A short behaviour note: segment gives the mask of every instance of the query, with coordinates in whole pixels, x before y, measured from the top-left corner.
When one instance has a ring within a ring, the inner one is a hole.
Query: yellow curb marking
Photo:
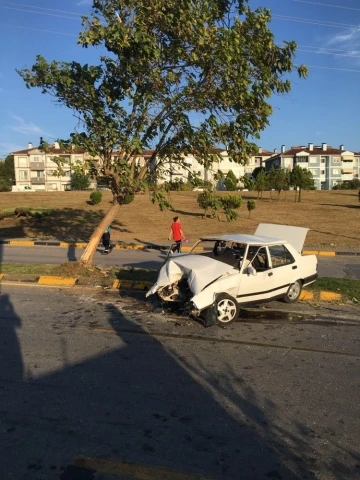
[[[116,460],[96,458],[76,458],[73,465],[95,471],[124,477],[128,477],[137,480],[206,480],[202,475],[187,474],[173,471],[170,471],[160,467],[152,467],[127,463]],[[210,480],[209,477],[206,478]]]
[[[336,301],[341,300],[341,294],[340,294],[333,292],[321,291],[320,294],[320,300],[329,301]]]
[[[150,248],[145,245],[138,244],[134,245],[128,244],[130,245],[122,245],[116,244],[114,248],[117,249],[123,249],[138,250],[142,250],[148,248]]]
[[[304,250],[303,252],[302,250],[302,254],[305,255],[318,255],[319,253],[319,251]]]
[[[152,284],[151,282],[143,281],[122,280],[115,280],[112,285],[112,288],[118,289],[122,288],[126,288],[139,289],[143,290],[147,287],[151,286]]]
[[[336,252],[330,251],[319,251],[319,256],[336,256]]]
[[[64,277],[56,276],[40,276],[38,280],[38,285],[64,285],[71,286],[76,284],[77,280],[77,278]]]
[[[9,243],[10,245],[27,246],[34,246],[34,242],[33,241],[15,240],[10,240]]]
[[[313,300],[314,296],[314,294],[313,293],[306,290],[303,290],[301,293],[300,298],[298,299],[302,300],[306,300],[305,301],[309,300]]]

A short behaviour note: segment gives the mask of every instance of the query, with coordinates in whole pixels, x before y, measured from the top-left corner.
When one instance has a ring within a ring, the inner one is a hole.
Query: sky
[[[270,123],[257,142],[262,148],[272,151],[284,144],[286,148],[296,145],[306,145],[310,142],[319,145],[324,142],[337,148],[342,143],[347,150],[360,152],[360,0],[249,0],[252,7],[265,7],[271,9],[272,19],[270,27],[278,43],[288,40],[295,40],[298,45],[295,63],[309,65],[310,71],[307,80],[299,79],[295,74],[290,77],[293,82],[292,92],[285,96],[274,96],[271,101],[274,112],[270,119]],[[55,104],[53,99],[37,89],[27,89],[23,81],[15,70],[34,65],[36,55],[40,54],[48,60],[70,61],[74,60],[84,63],[97,63],[98,52],[95,48],[83,49],[77,45],[77,37],[81,27],[81,16],[90,12],[91,0],[0,0],[0,24],[1,30],[0,53],[0,159],[12,151],[27,148],[28,142],[38,145],[40,135],[52,144],[57,138],[68,138],[77,123],[71,111]]]

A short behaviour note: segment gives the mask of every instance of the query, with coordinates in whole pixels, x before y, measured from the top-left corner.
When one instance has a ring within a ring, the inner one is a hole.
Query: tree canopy
[[[128,201],[129,196],[146,187],[150,179],[159,178],[169,170],[169,160],[183,163],[184,155],[190,153],[207,168],[216,160],[221,160],[214,147],[225,144],[232,162],[244,163],[256,147],[252,142],[268,124],[272,110],[270,99],[273,93],[282,94],[290,91],[291,83],[287,75],[296,69],[300,77],[306,77],[307,70],[305,66],[295,67],[293,61],[296,49],[296,42],[284,41],[282,47],[277,44],[269,27],[271,16],[269,9],[250,9],[247,0],[195,0],[191,1],[167,0],[94,0],[91,15],[83,18],[83,27],[77,43],[85,48],[101,46],[98,61],[92,65],[75,62],[48,61],[39,54],[33,67],[18,71],[28,87],[40,87],[42,92],[54,96],[58,103],[72,109],[79,122],[70,140],[101,160],[93,163],[92,176],[106,178],[114,196],[114,204],[92,237],[93,241],[83,256],[83,263],[89,262],[103,230],[113,219],[118,211],[118,207]],[[147,148],[153,151],[142,163],[137,160]],[[155,190],[153,197],[162,202],[163,196]],[[112,153],[115,149],[118,153],[115,161]]]
[[[7,155],[5,159],[0,161],[0,191],[11,191],[11,188],[14,183],[15,179],[14,162],[14,157],[11,155]]]

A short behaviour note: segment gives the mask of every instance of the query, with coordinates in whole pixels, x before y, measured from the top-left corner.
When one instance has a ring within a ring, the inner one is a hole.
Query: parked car
[[[303,287],[312,283],[317,279],[317,259],[315,255],[302,255],[301,253],[308,229],[299,227],[270,224],[260,224],[254,235],[234,234],[203,237],[196,242],[189,253],[169,256],[159,272],[158,279],[148,292],[147,296],[157,293],[162,300],[186,305],[190,313],[196,316],[203,316],[208,324],[217,323],[224,325],[232,323],[238,316],[240,306],[280,299],[288,303],[296,302],[299,298]]]

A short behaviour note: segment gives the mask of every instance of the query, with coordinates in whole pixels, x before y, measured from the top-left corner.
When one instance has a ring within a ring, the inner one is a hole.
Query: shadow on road
[[[246,480],[281,479],[285,480],[314,478],[304,453],[308,453],[308,447],[295,434],[275,428],[271,416],[277,406],[257,396],[252,388],[244,383],[241,374],[225,369],[224,377],[219,380],[207,364],[190,361],[186,353],[179,355],[166,340],[160,341],[106,299],[97,302],[97,315],[104,314],[108,325],[92,314],[91,308],[74,312],[65,311],[68,321],[54,323],[50,312],[48,328],[55,328],[58,336],[59,366],[57,370],[22,381],[22,358],[15,331],[22,323],[13,309],[9,297],[5,295],[1,300],[2,324],[6,336],[2,335],[2,401],[6,403],[1,406],[3,478],[81,480],[93,480],[100,458],[104,467],[112,460],[117,461],[117,471],[121,473],[124,463],[164,468],[172,471],[202,475],[207,479],[239,479]],[[42,340],[44,336],[40,331],[38,337],[39,360],[57,354],[48,350]],[[82,361],[72,362],[71,349],[79,349],[81,341]],[[76,319],[81,317],[86,329],[83,336],[76,329]],[[339,478],[346,478],[346,466],[338,465]],[[94,357],[89,345],[92,341],[99,353]],[[24,337],[22,349],[27,349],[28,337]],[[78,457],[84,458],[74,466],[72,461]],[[209,360],[212,364],[217,360],[214,345],[214,358]],[[10,327],[4,326],[4,322],[12,322]]]

